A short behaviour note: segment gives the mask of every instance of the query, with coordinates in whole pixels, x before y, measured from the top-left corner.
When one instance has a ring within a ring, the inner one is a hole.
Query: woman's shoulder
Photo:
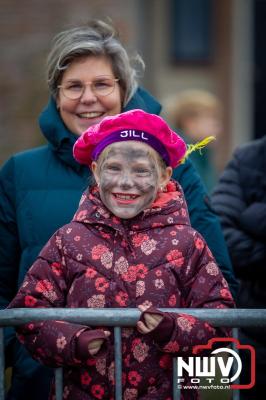
[[[42,162],[47,156],[47,154],[51,152],[48,145],[42,145],[44,146],[40,146],[22,151],[15,154],[11,157],[16,163],[25,163],[34,161],[37,162]]]
[[[1,179],[12,175],[16,175],[18,171],[19,174],[30,169],[36,168],[42,163],[46,160],[49,151],[48,146],[37,147],[19,152],[12,155],[4,162],[0,169]]]
[[[51,152],[48,145],[45,145],[33,148],[32,148],[18,152],[10,156],[4,163],[2,167],[2,168],[6,168],[11,167],[15,168],[19,167],[20,168],[24,166],[24,167],[30,165],[31,167],[33,162],[34,162],[38,164],[43,161],[47,159],[47,155]]]
[[[43,182],[47,182],[57,176],[62,178],[62,168],[53,152],[48,145],[38,147],[19,152],[11,156],[2,166],[0,172],[0,177],[1,181],[6,181],[13,182],[21,188],[26,184],[25,190],[29,185],[31,187],[34,181],[37,185]]]

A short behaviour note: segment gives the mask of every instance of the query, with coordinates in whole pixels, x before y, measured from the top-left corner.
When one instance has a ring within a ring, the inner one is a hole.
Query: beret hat
[[[168,166],[175,168],[182,160],[185,155],[187,149],[186,144],[182,138],[177,133],[173,131],[163,119],[157,115],[148,113],[139,109],[136,109],[112,116],[105,117],[101,122],[88,128],[77,140],[74,146],[73,151],[74,158],[81,164],[90,166],[93,160],[97,160],[102,151],[109,145],[116,142],[129,141],[139,141],[145,143],[157,151]]]

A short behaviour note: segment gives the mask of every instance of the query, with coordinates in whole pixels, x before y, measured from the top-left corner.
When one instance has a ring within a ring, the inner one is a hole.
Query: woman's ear
[[[160,186],[165,187],[168,183],[170,180],[172,176],[173,171],[172,167],[168,166],[169,167],[166,167],[161,176],[160,182]]]
[[[98,185],[99,185],[99,181],[98,168],[97,163],[96,161],[92,161],[91,165],[91,169],[95,180],[97,184]]]

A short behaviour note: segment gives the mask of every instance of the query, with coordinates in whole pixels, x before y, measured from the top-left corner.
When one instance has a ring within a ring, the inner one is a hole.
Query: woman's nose
[[[83,93],[80,99],[81,102],[84,103],[89,102],[93,102],[97,101],[97,97],[94,93],[90,85],[85,85]]]

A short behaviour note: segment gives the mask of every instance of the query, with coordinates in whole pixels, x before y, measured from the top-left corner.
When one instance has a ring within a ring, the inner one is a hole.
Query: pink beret
[[[186,153],[186,145],[183,139],[169,127],[165,121],[160,117],[154,114],[147,113],[139,109],[135,109],[113,116],[106,117],[99,123],[88,128],[77,140],[74,146],[73,151],[74,158],[80,163],[90,167],[93,160],[97,160],[104,148],[115,142],[127,141],[129,140],[140,141],[150,146],[158,152],[168,166],[175,168],[180,162]]]

